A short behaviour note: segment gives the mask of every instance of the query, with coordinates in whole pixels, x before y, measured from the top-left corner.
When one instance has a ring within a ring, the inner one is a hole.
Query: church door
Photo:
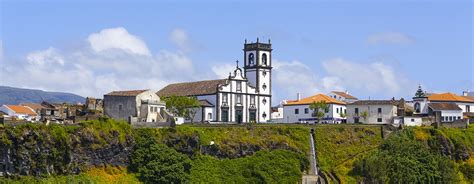
[[[243,123],[242,122],[242,110],[237,110],[235,111],[236,117],[236,122],[239,124]]]

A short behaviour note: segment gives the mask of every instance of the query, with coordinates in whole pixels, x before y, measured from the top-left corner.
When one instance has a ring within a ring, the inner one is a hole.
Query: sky
[[[147,89],[158,90],[170,83],[225,78],[235,67],[235,60],[243,60],[243,45],[246,38],[250,42],[271,39],[273,50],[273,69],[272,78],[273,104],[278,104],[279,100],[296,98],[296,93],[300,93],[303,97],[334,90],[347,91],[360,99],[377,99],[400,98],[411,99],[419,84],[428,92],[451,92],[459,94],[464,90],[474,91],[473,40],[473,0],[437,1],[376,1],[368,0],[356,1],[229,1],[225,2],[213,1],[114,1],[46,1],[2,0],[0,6],[0,85],[75,93],[84,96],[101,97],[112,90]]]

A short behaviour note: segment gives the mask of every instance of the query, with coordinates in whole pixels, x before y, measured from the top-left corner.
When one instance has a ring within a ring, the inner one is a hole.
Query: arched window
[[[254,54],[252,53],[250,53],[248,57],[249,63],[249,65],[254,65],[255,61],[254,63]]]
[[[262,63],[263,65],[267,65],[267,57],[266,53],[263,53],[262,56]]]
[[[420,107],[420,103],[417,102],[417,104],[416,102],[414,106],[416,113],[420,113],[421,111]]]

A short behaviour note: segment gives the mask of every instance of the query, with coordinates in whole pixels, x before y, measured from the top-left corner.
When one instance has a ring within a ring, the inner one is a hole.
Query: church
[[[157,95],[161,97],[176,96],[181,96],[196,97],[200,103],[200,107],[193,121],[196,122],[222,123],[243,123],[254,122],[261,123],[271,121],[271,113],[272,87],[271,83],[272,61],[272,51],[270,39],[267,43],[260,43],[258,37],[256,43],[248,43],[245,40],[244,49],[244,67],[240,68],[237,60],[235,70],[229,74],[229,77],[225,79],[209,80],[192,82],[170,84],[158,91]],[[192,121],[188,118],[187,122]]]

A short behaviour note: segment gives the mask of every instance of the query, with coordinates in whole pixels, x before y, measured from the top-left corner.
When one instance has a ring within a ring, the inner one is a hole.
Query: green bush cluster
[[[472,126],[467,129],[460,129],[442,128],[438,129],[421,127],[413,128],[408,128],[392,135],[376,150],[372,152],[356,163],[352,174],[369,183],[458,183],[462,182],[473,183],[473,174],[474,169],[472,163],[473,140],[473,128]]]
[[[286,150],[275,150],[273,151],[258,151],[255,155],[247,157],[234,159],[224,159],[220,160],[214,157],[208,156],[200,156],[193,160],[191,171],[191,183],[298,183],[301,179],[303,171],[308,169],[309,163],[306,157],[302,154]]]

